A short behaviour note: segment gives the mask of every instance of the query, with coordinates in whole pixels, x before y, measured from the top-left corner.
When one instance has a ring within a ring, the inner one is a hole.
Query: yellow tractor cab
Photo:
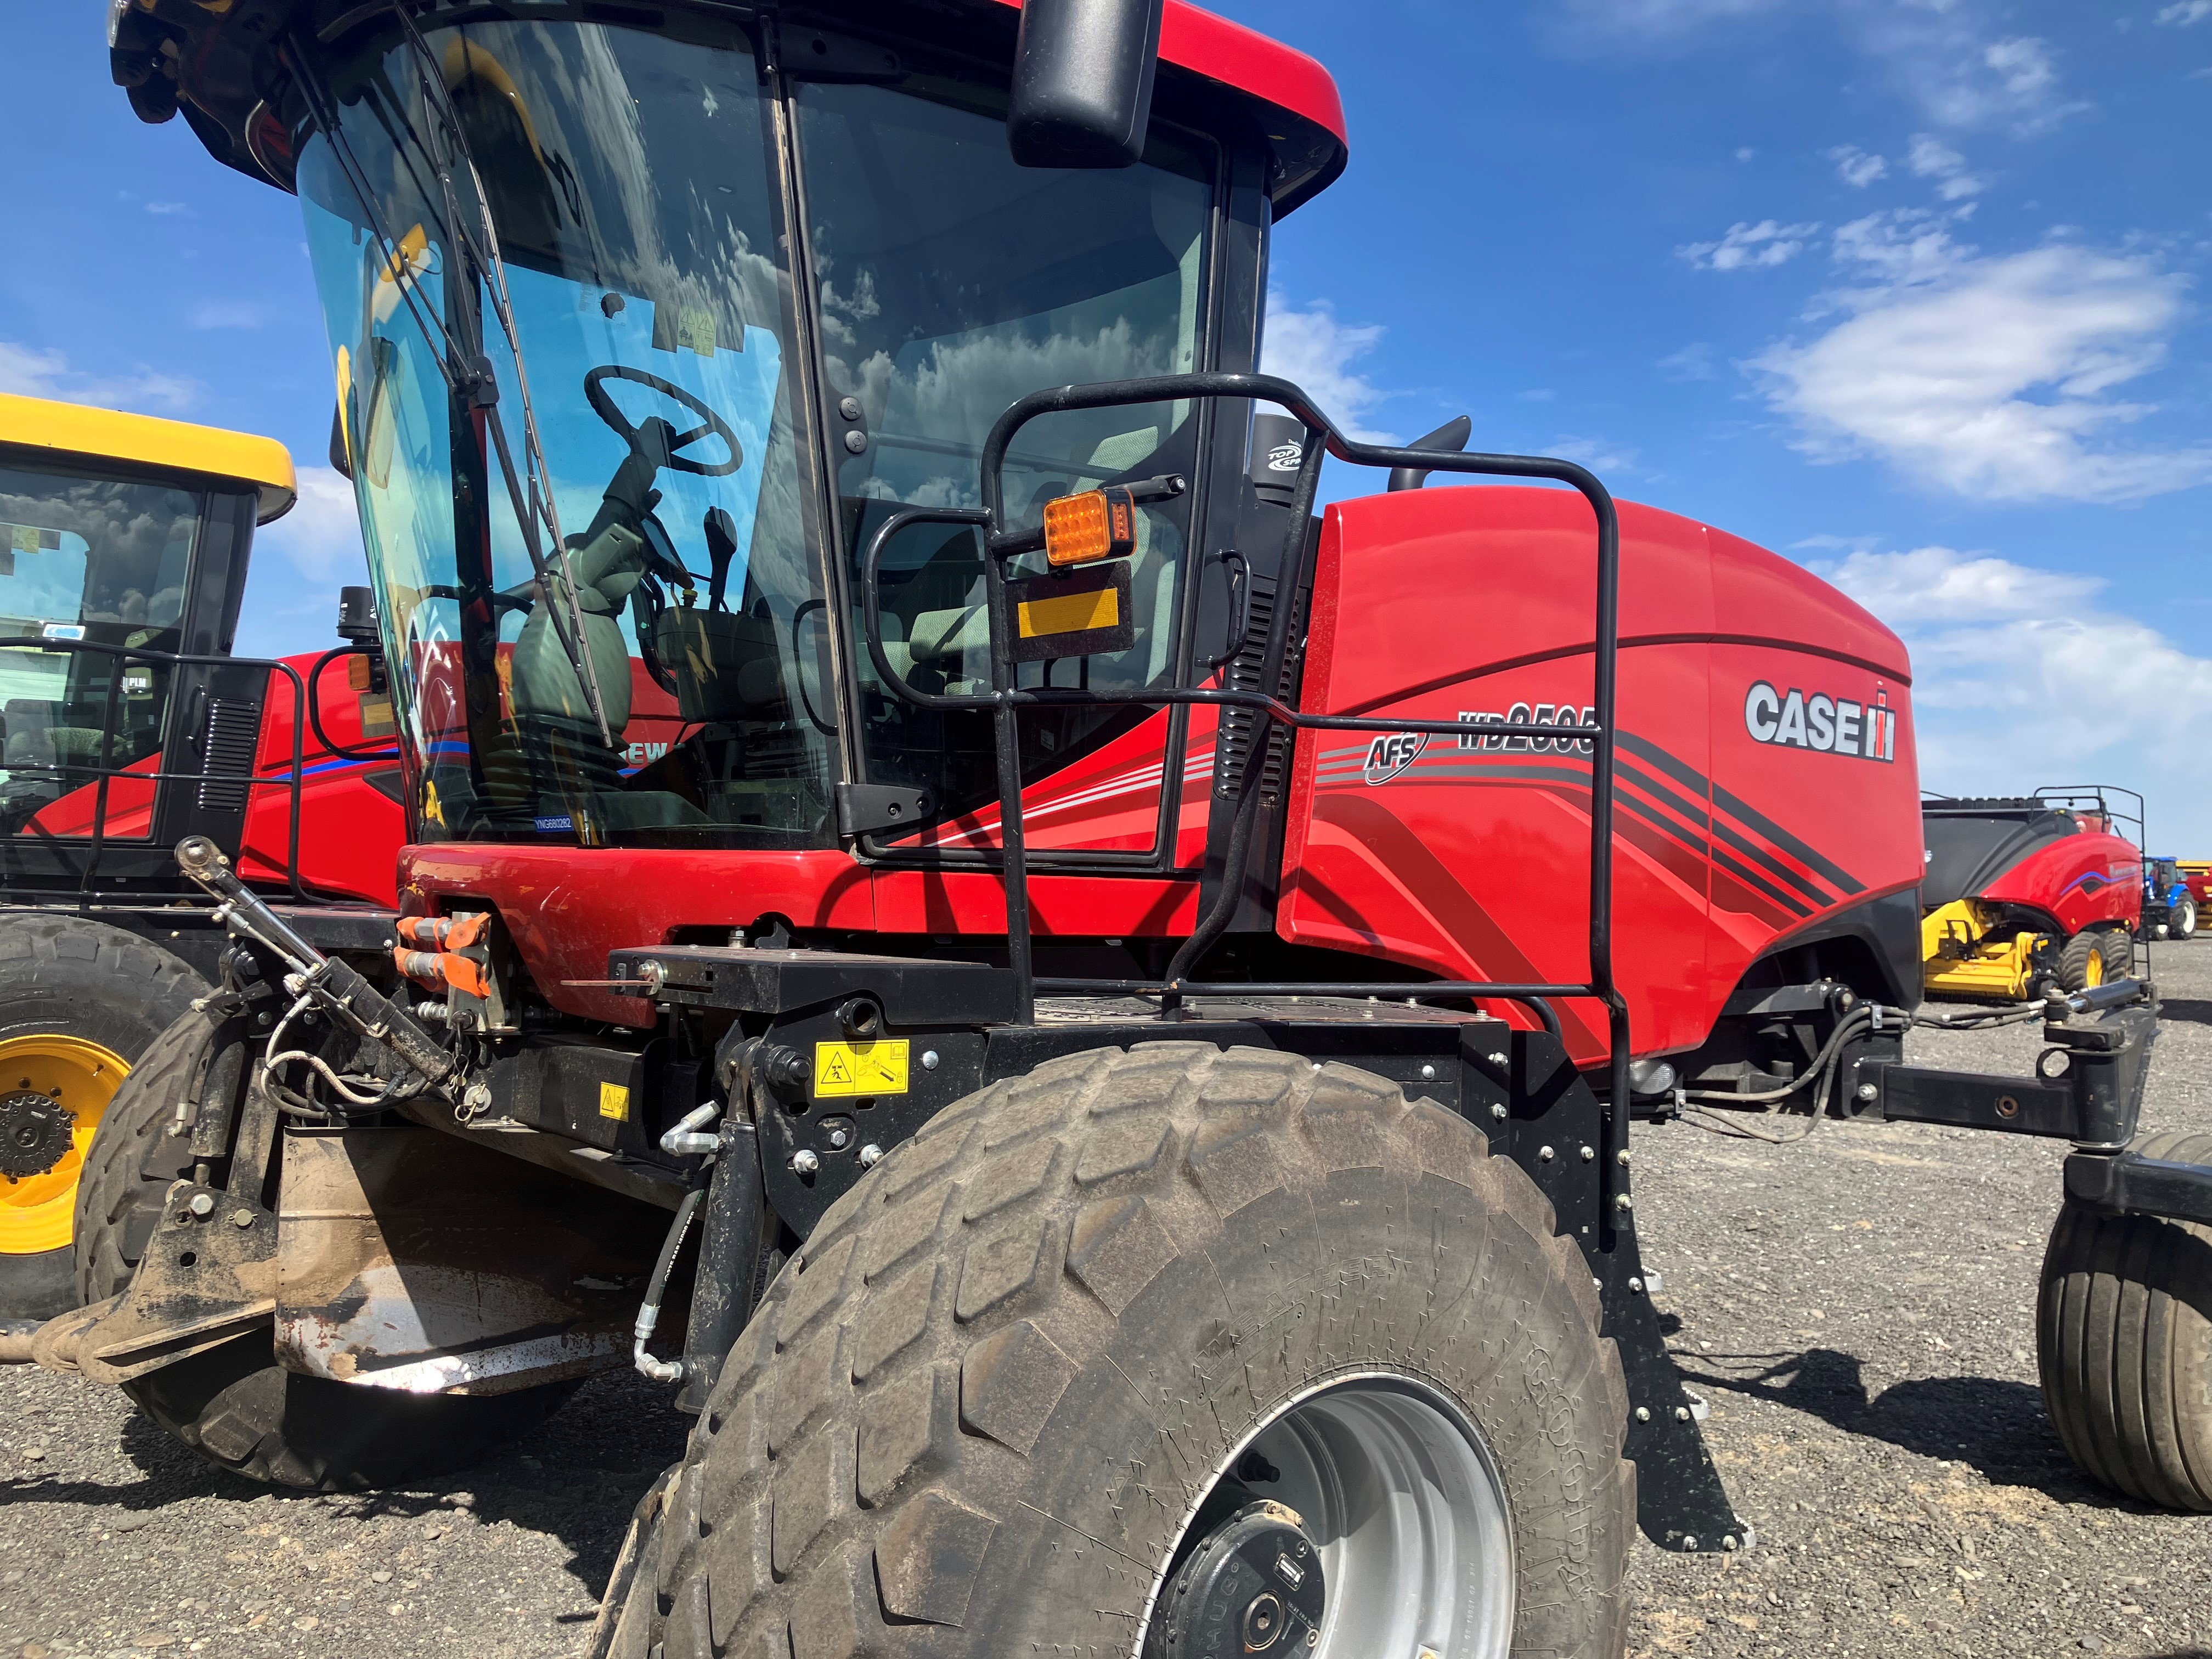
[[[155,901],[176,881],[171,849],[182,833],[236,834],[247,785],[175,778],[253,756],[267,667],[228,662],[253,530],[289,511],[297,495],[293,464],[284,446],[267,438],[46,399],[0,393],[0,1314],[21,1318],[71,1307],[73,1219],[81,1158],[118,1086],[150,1042],[209,985],[177,952]]]

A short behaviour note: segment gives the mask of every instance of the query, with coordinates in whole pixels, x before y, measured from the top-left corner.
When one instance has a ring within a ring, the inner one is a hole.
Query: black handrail
[[[283,784],[289,793],[286,880],[290,896],[303,902],[310,898],[300,879],[301,791],[304,763],[303,732],[308,700],[300,672],[283,661],[216,653],[183,653],[81,640],[27,639],[0,640],[0,649],[50,650],[100,653],[114,659],[107,681],[100,768],[36,763],[5,767],[9,775],[54,775],[63,781],[97,779],[90,848],[80,884],[80,893],[89,897],[106,841],[106,810],[111,781],[118,776],[149,782],[189,781],[242,784],[247,790]],[[291,766],[288,779],[262,779],[250,771],[243,779],[204,766],[198,771],[140,771],[113,765],[113,743],[124,668],[132,659],[183,666],[229,666],[281,672],[290,681],[294,702]],[[39,837],[50,842],[64,839],[42,830]]]
[[[1612,948],[1613,859],[1619,617],[1619,522],[1611,495],[1589,470],[1555,458],[1395,447],[1348,439],[1294,383],[1268,375],[1201,373],[1048,389],[1019,399],[997,420],[983,447],[981,509],[908,508],[890,514],[868,539],[863,565],[863,618],[869,656],[884,684],[899,699],[924,708],[988,710],[994,715],[1010,962],[1020,1021],[1033,1023],[1036,993],[1016,719],[1020,706],[1057,704],[1204,704],[1246,708],[1283,728],[1464,733],[1467,723],[1306,714],[1273,694],[1281,684],[1296,598],[1310,582],[1315,548],[1309,530],[1324,452],[1358,465],[1551,480],[1570,485],[1591,504],[1597,530],[1592,723],[1575,729],[1592,747],[1588,983],[1534,987],[1480,982],[1349,982],[1305,994],[1510,999],[1587,998],[1599,1001],[1607,1012],[1609,1092],[1600,1226],[1609,1233],[1618,1209],[1626,1209],[1631,1044],[1627,1005],[1614,980]],[[1118,691],[1016,687],[1010,650],[1004,562],[1042,546],[1041,532],[1006,527],[1003,470],[1013,437],[1027,422],[1048,413],[1208,398],[1248,399],[1280,405],[1304,425],[1306,441],[1292,500],[1258,692],[1183,687]],[[894,534],[921,521],[970,525],[982,532],[992,685],[989,694],[925,694],[893,670],[882,641],[879,581],[882,553]],[[1245,870],[1257,823],[1258,780],[1274,738],[1264,728],[1247,750],[1237,776],[1231,826],[1216,900],[1179,948],[1161,982],[1048,980],[1050,990],[1158,996],[1169,1018],[1200,988],[1186,976],[1230,924],[1242,900]],[[1480,728],[1490,736],[1557,737],[1558,726],[1513,721]],[[1206,992],[1235,995],[1231,987],[1207,985]]]

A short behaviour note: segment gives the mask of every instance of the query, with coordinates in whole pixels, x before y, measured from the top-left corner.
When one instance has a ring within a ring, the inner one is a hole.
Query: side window
[[[71,473],[0,457],[0,834],[89,835],[103,748],[115,767],[156,771],[172,679],[169,666],[88,647],[176,651],[190,562],[203,511],[199,495],[168,486]],[[150,833],[151,785],[124,780],[110,785],[106,835],[140,839]],[[114,691],[112,744],[107,739],[111,688]]]

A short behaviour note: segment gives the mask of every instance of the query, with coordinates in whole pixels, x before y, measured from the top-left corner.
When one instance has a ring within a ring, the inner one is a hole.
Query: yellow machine
[[[227,653],[253,528],[290,509],[297,489],[287,450],[270,439],[78,405],[0,393],[0,1316],[47,1316],[73,1307],[71,1242],[81,1158],[117,1089],[150,1042],[208,988],[207,967],[191,964],[130,890],[133,865],[168,856],[143,830],[118,833],[100,872],[125,891],[84,894],[66,866],[71,851],[51,819],[57,803],[85,787],[94,768],[143,763],[173,742],[187,717],[174,657]],[[99,920],[81,912],[82,898],[103,900]]]
[[[2051,935],[2033,929],[2003,932],[1998,907],[1960,898],[1928,912],[1923,919],[1923,986],[1926,992],[1987,1001],[2026,1001],[2051,972],[2048,962]],[[2091,984],[2101,982],[2103,963],[2098,961]]]

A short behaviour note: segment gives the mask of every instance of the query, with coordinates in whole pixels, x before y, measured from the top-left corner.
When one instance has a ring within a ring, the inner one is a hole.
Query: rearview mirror
[[[1164,0],[1024,0],[1007,123],[1010,148],[1016,163],[1024,167],[1110,168],[1131,166],[1141,157],[1147,131]]]

